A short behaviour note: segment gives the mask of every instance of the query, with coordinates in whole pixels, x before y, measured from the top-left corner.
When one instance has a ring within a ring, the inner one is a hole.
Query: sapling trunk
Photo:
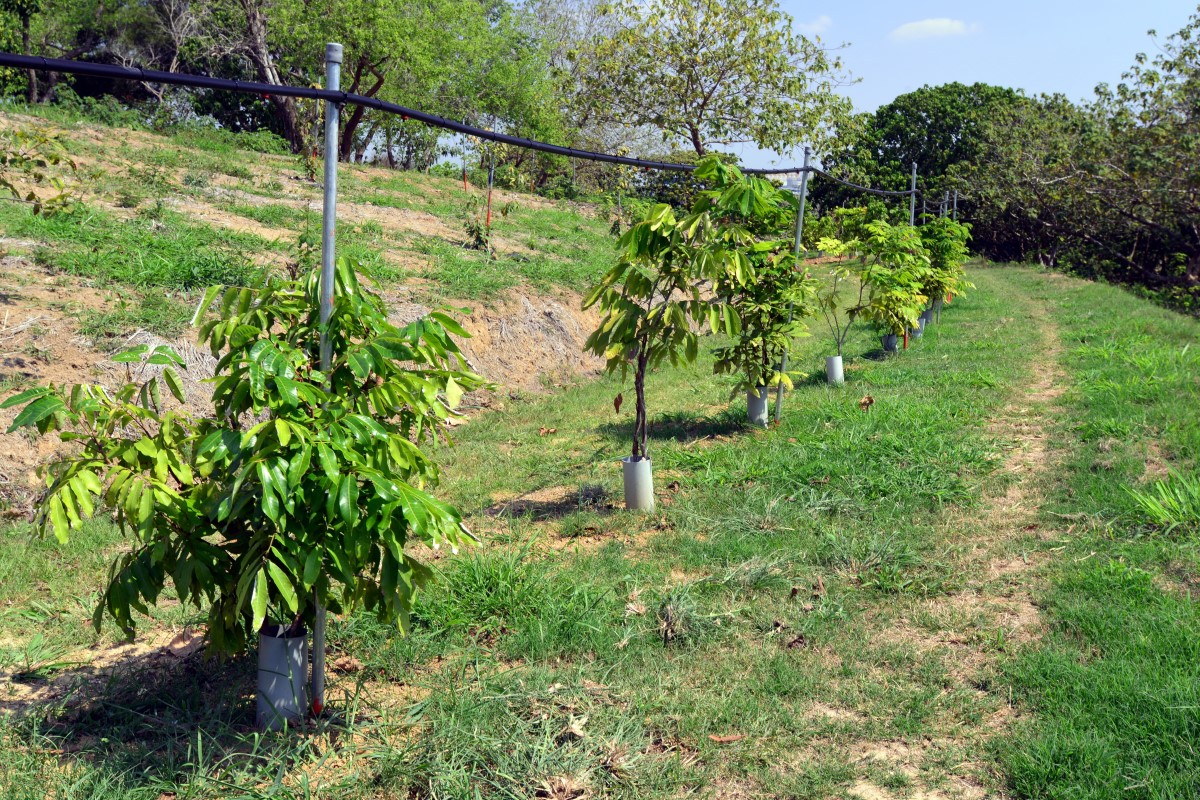
[[[634,428],[632,458],[646,458],[646,412],[645,389],[645,376],[647,369],[649,356],[648,352],[649,348],[648,337],[644,336],[638,347],[634,384],[635,384],[635,424]]]

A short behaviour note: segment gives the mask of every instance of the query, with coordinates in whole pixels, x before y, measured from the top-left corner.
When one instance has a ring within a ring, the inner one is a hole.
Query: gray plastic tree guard
[[[308,630],[301,628],[297,633],[284,625],[268,625],[260,632],[258,647],[257,704],[256,721],[259,728],[265,730],[279,730],[290,724],[296,724],[302,719],[307,708],[308,658]]]
[[[632,510],[651,511],[654,507],[654,497],[652,467],[651,459],[643,457],[635,458],[626,456],[622,461],[625,501],[626,508]]]
[[[842,356],[831,356],[826,358],[826,369],[827,383],[831,385],[840,385],[844,384],[843,362]]]
[[[747,392],[747,399],[748,419],[753,424],[765,428],[769,423],[768,400],[768,391],[766,387],[758,387],[757,389]]]
[[[898,336],[895,334],[882,335],[881,340],[882,346],[885,352],[892,353],[898,352]]]

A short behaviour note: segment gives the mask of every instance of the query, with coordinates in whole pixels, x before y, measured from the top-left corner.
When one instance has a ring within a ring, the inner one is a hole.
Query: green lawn
[[[20,707],[33,713],[0,721],[0,793],[7,797],[334,797],[341,798],[680,797],[1192,797],[1197,780],[1197,616],[1189,590],[1196,571],[1194,538],[1157,532],[1122,486],[1144,487],[1146,455],[1193,470],[1197,453],[1195,323],[1119,291],[1020,268],[974,269],[978,292],[955,301],[909,352],[885,359],[865,328],[851,336],[845,388],[827,388],[819,374],[828,339],[816,326],[796,366],[814,373],[785,398],[783,425],[765,432],[744,427],[744,404],[703,358],[693,369],[662,369],[647,380],[660,510],[646,517],[620,511],[620,457],[627,451],[631,412],[613,413],[613,395],[630,387],[600,379],[480,414],[456,431],[457,447],[437,454],[446,467],[442,493],[466,511],[482,545],[467,552],[430,554],[438,579],[421,600],[410,637],[400,637],[363,614],[335,621],[331,702],[353,720],[265,738],[253,733],[249,663],[145,662],[106,684],[82,683],[72,696]],[[82,621],[116,537],[100,526],[69,547],[27,541],[19,525],[7,533],[0,598],[0,633],[8,663],[21,663],[20,646],[39,634],[56,648],[40,667],[23,667],[25,687],[75,674],[59,661],[90,640]],[[1010,468],[1039,441],[1049,460],[1041,470]],[[187,613],[169,606],[157,613],[157,630],[188,622]],[[1062,393],[1029,394],[1050,368]]]

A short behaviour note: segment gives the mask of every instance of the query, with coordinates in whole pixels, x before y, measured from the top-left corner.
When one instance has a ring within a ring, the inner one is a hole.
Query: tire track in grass
[[[1046,303],[1012,292],[1041,334],[1041,343],[1029,361],[1029,380],[988,424],[986,430],[1007,451],[996,475],[1004,487],[977,512],[950,515],[944,528],[948,544],[961,548],[955,559],[964,580],[960,591],[916,601],[874,635],[880,643],[913,648],[920,655],[942,654],[952,680],[988,699],[999,657],[1013,647],[1034,641],[1041,635],[1042,621],[1035,601],[1039,568],[1049,560],[1046,543],[1059,532],[1042,527],[1042,506],[1048,500],[1045,488],[1058,460],[1051,441],[1054,411],[1067,387],[1067,375],[1058,361],[1062,351],[1058,330]],[[933,800],[1001,798],[1008,795],[997,787],[995,768],[984,754],[988,739],[1007,730],[1016,716],[1006,700],[973,727],[946,737],[927,737],[916,743],[860,742],[853,750],[854,762],[866,771],[892,769],[909,778],[909,791],[894,792],[862,779],[847,791],[856,800]],[[966,759],[951,769],[944,767],[945,754],[962,750]]]

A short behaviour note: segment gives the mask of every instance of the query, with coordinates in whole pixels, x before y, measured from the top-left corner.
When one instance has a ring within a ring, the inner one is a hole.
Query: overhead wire
[[[278,96],[329,101],[340,104],[352,104],[393,114],[428,125],[464,135],[566,157],[652,170],[692,172],[697,165],[635,158],[568,147],[486,129],[375,98],[345,91],[272,84],[148,69],[0,52],[0,66],[81,75],[100,78],[177,85],[258,95],[263,97]],[[883,196],[910,196],[911,190],[896,192],[860,186],[838,178],[819,168],[810,166],[782,168],[740,168],[743,173],[760,176],[794,174],[809,171],[859,190]]]

